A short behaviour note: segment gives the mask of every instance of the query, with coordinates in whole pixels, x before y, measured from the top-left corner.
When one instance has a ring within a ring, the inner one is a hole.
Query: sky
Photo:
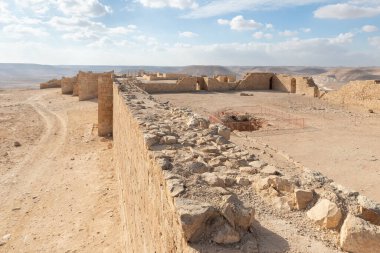
[[[196,65],[257,66],[380,66],[380,0],[179,0],[0,0],[0,62],[7,63],[69,64],[80,65],[143,65],[175,66]]]

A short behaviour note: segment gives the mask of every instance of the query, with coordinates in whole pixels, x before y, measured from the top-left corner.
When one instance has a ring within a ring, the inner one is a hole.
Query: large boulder
[[[339,225],[342,218],[342,213],[340,209],[336,204],[332,202],[327,199],[321,199],[316,205],[307,212],[307,216],[317,224],[325,228],[332,229],[337,228]]]
[[[380,252],[380,226],[373,225],[366,221],[362,219],[349,214],[343,224],[340,234],[340,245],[343,250],[354,253],[376,253]]]

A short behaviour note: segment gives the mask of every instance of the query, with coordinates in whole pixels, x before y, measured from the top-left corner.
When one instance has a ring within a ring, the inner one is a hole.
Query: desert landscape
[[[241,79],[232,75],[201,76],[173,73],[155,73],[144,71],[125,73],[104,72],[100,73],[80,71],[77,75],[40,83],[40,89],[26,88],[1,89],[0,119],[1,157],[1,212],[4,218],[0,222],[0,252],[254,252],[375,252],[379,249],[380,233],[379,156],[380,94],[377,81],[352,81],[336,91],[327,91],[313,82],[313,78],[269,72],[249,72]]]

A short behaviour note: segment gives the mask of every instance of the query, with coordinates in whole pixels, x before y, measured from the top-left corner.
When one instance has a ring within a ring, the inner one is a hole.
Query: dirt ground
[[[346,108],[328,104],[322,100],[299,95],[274,92],[246,92],[254,96],[240,96],[240,92],[213,93],[205,92],[197,92],[199,93],[165,94],[154,95],[163,102],[168,101],[177,106],[188,107],[201,114],[207,116],[221,110],[230,110],[240,112],[256,112],[269,109],[284,113],[290,114],[292,118],[304,118],[305,128],[293,126],[291,130],[286,126],[283,130],[280,123],[277,130],[268,130],[264,129],[256,132],[244,132],[244,137],[235,135],[231,138],[234,142],[247,144],[250,139],[264,143],[289,155],[297,161],[310,168],[321,172],[338,183],[366,195],[376,201],[380,202],[380,148],[380,114],[371,114],[359,108]],[[277,122],[272,122],[275,127]]]
[[[1,252],[122,252],[121,227],[119,208],[119,194],[115,171],[112,165],[112,141],[97,137],[97,101],[78,102],[78,97],[60,95],[60,89],[51,89],[47,90],[0,90],[0,239],[4,236],[10,239],[0,247]],[[19,142],[21,146],[16,147],[15,142]]]

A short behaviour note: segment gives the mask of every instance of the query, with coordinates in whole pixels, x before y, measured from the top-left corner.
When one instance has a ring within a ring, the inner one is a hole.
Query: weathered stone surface
[[[301,210],[305,209],[308,205],[313,199],[313,191],[308,190],[296,189],[294,191],[294,199],[295,207],[297,210]]]
[[[252,224],[253,224],[254,220],[255,211],[253,207],[249,207],[244,205],[244,203],[239,200],[236,195],[231,195],[223,198],[223,203],[221,209],[222,214],[235,229],[240,228],[244,230],[248,230]]]
[[[209,171],[209,169],[207,165],[205,163],[201,162],[193,162],[189,164],[188,168],[192,173],[196,173],[201,174]]]
[[[291,198],[287,196],[283,196],[279,197],[273,196],[276,194],[270,194],[272,195],[271,198],[273,206],[279,210],[287,211],[291,211],[293,208],[293,202]]]
[[[147,148],[149,149],[154,145],[158,143],[158,139],[156,135],[152,134],[151,134],[147,133],[149,134],[144,134],[144,138],[145,142]]]
[[[202,203],[194,200],[181,198],[176,198],[175,202],[184,234],[186,240],[190,242],[197,242],[201,237],[202,233],[206,231],[207,221],[212,218],[217,216],[217,211],[210,204],[206,203]]]
[[[174,178],[175,179],[169,179],[165,182],[167,182],[167,187],[171,195],[171,196],[176,197],[180,194],[184,192],[185,190],[184,185],[182,181],[182,180]]]
[[[274,166],[270,165],[266,166],[259,172],[265,175],[281,175],[281,174],[278,169]]]
[[[224,187],[225,185],[224,180],[222,180],[219,176],[214,173],[207,172],[202,174],[202,178],[208,185],[213,186],[220,187]]]
[[[243,176],[239,176],[236,178],[236,182],[237,184],[242,186],[246,186],[250,185],[250,183],[249,179]]]
[[[223,137],[224,137],[225,140],[230,140],[230,138],[231,130],[228,128],[222,125],[218,125],[218,133],[217,131],[218,135],[219,135]]]
[[[343,250],[354,253],[376,253],[380,252],[380,226],[373,225],[366,221],[362,219],[349,214],[343,224],[340,234],[340,245]]]
[[[241,173],[254,174],[258,173],[257,172],[257,169],[253,167],[240,167],[239,170]]]
[[[342,213],[340,209],[336,204],[332,202],[327,199],[322,199],[312,208],[307,212],[307,216],[317,224],[323,227],[331,229],[336,228],[337,228],[340,222],[342,217]]]
[[[248,164],[253,167],[253,168],[260,169],[267,165],[268,164],[262,161],[253,161]]]
[[[372,224],[380,226],[380,205],[370,200],[364,196],[360,195],[359,197],[358,195],[359,211],[359,217],[363,219],[372,223]]]
[[[268,180],[269,185],[276,189],[278,191],[284,192],[288,192],[292,193],[293,192],[295,187],[293,183],[288,180],[288,179],[277,176],[270,176],[269,175]]]
[[[240,234],[236,231],[229,225],[228,224],[224,224],[224,226],[219,229],[213,237],[213,241],[220,244],[227,244],[236,243],[240,241]]]
[[[194,128],[198,128],[198,127],[203,129],[207,129],[208,128],[210,124],[209,120],[206,119],[198,115],[195,114],[188,120],[187,125],[189,127]]]
[[[165,136],[161,138],[160,143],[161,144],[169,145],[176,144],[177,142],[177,137],[173,136]]]

